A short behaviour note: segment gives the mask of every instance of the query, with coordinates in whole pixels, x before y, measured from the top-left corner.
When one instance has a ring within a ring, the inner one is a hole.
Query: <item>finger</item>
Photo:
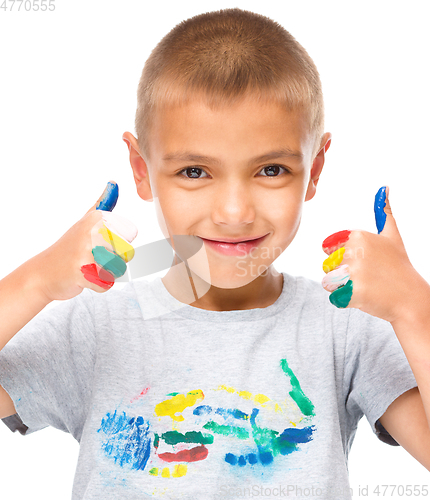
[[[349,281],[350,277],[349,266],[347,265],[343,265],[338,268],[330,272],[323,278],[322,283],[324,289],[330,292],[332,292],[340,287],[344,285]]]
[[[115,233],[108,229],[104,223],[98,232],[102,235],[105,241],[111,244],[114,253],[121,257],[125,262],[128,262],[134,257],[135,253],[133,246],[132,246],[122,238]]]
[[[138,233],[137,227],[130,221],[124,217],[118,215],[112,212],[106,211],[101,211],[103,220],[106,227],[130,243],[135,239]]]
[[[386,187],[384,186],[379,189],[375,197],[374,207],[375,217],[377,229],[379,234],[383,231],[386,221],[387,214],[385,213],[384,208],[386,205]]]
[[[389,199],[389,188],[387,185],[385,193],[385,204],[383,209],[385,214],[385,224],[380,234],[391,239],[391,240],[404,247],[403,240],[401,236],[395,219],[392,212]]]
[[[338,308],[346,308],[349,304],[351,300],[353,292],[353,283],[350,279],[346,284],[340,287],[329,295],[329,299],[332,304]]]
[[[119,193],[118,186],[115,181],[109,181],[106,186],[102,194],[97,201],[87,212],[88,213],[94,210],[99,210],[112,211],[116,204],[118,199]]]
[[[322,245],[324,252],[328,255],[332,254],[333,252],[341,247],[343,247],[348,240],[351,233],[351,230],[345,230],[338,232],[331,235],[324,240]]]
[[[116,278],[117,278],[125,274],[127,267],[125,261],[119,256],[113,253],[108,250],[103,246],[97,246],[92,249],[92,253],[95,261],[104,269],[108,271]]]
[[[114,276],[106,270],[102,268],[98,265],[94,263],[81,266],[81,270],[86,280],[97,285],[106,290],[110,289],[114,285],[115,281]]]
[[[327,273],[333,270],[339,266],[341,265],[344,255],[345,251],[345,247],[341,247],[331,254],[323,263],[323,269],[325,273]]]

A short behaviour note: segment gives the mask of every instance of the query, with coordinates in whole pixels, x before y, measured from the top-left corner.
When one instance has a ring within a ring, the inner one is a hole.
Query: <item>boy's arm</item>
[[[401,317],[391,323],[410,365],[418,385],[419,386],[406,392],[394,401],[379,420],[384,427],[400,445],[404,448],[425,467],[430,471],[430,286],[422,279],[416,281],[413,291],[411,290],[410,300]]]
[[[8,343],[15,334],[19,331],[49,303],[53,302],[43,294],[39,285],[39,279],[32,271],[38,264],[39,254],[19,267],[0,281],[0,319],[0,351]],[[8,393],[0,385],[0,418],[4,418],[16,413],[15,407]]]
[[[118,189],[116,183],[110,181],[105,190],[88,212],[53,245],[27,261],[0,281],[0,352],[7,343],[48,304],[54,300],[64,300],[72,298],[81,293],[84,288],[88,288],[102,294],[114,284],[114,278],[123,275],[126,269],[125,262],[133,258],[134,250],[130,243],[137,234],[137,228],[130,222],[111,213],[118,199]],[[0,386],[0,418],[10,416],[15,409],[12,400],[4,388]],[[110,270],[109,265],[116,264],[113,274],[105,269],[101,263],[97,269],[94,256],[94,248],[104,251],[104,257],[109,256],[108,262],[103,264]],[[126,236],[127,242],[116,234],[112,228],[122,231]],[[127,250],[127,256],[119,251],[115,253],[115,244],[119,248]],[[109,236],[109,244],[103,243],[107,237],[105,233]],[[103,235],[97,239],[98,232]],[[123,267],[118,266],[119,261]]]
[[[421,396],[417,386],[398,397],[388,408],[379,420],[383,426],[397,442],[401,446],[430,472],[430,432]]]
[[[48,304],[52,301],[42,291],[40,284],[40,279],[34,272],[35,268],[39,267],[40,254],[27,261],[0,281],[0,351],[5,346],[16,333],[20,330]]]
[[[323,243],[323,249],[330,257],[324,261],[323,269],[327,274],[323,281],[324,288],[331,292],[330,301],[337,307],[343,308],[347,307],[356,308],[371,315],[390,322],[408,361],[418,386],[405,392],[394,401],[380,418],[380,422],[396,441],[430,471],[430,286],[411,264],[391,209],[388,196],[388,188],[383,187],[376,194],[374,207],[378,234],[361,231],[342,231],[329,236]]]

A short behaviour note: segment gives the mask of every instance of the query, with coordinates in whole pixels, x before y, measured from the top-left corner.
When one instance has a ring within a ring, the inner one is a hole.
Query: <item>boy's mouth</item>
[[[267,235],[262,235],[260,236],[253,236],[245,238],[235,239],[225,238],[221,239],[217,239],[201,238],[207,241],[212,241],[216,243],[228,243],[232,244],[245,243],[249,241],[252,241],[257,240],[262,238]]]
[[[234,240],[230,239],[223,238],[222,240],[213,240],[201,238],[208,246],[219,253],[226,255],[235,256],[241,256],[243,257],[249,253],[255,248],[257,248],[260,244],[268,235],[267,233],[266,235],[254,237],[243,239],[243,238]]]

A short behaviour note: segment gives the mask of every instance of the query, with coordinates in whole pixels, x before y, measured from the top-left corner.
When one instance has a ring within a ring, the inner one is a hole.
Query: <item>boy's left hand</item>
[[[422,278],[413,267],[409,259],[390,207],[388,196],[388,188],[379,189],[375,199],[375,214],[379,234],[362,231],[343,231],[333,234],[323,241],[323,251],[330,256],[323,262],[323,270],[327,273],[322,282],[323,288],[332,293],[328,296],[332,304],[339,308],[357,308],[367,313],[391,322],[395,321],[407,312],[407,308],[414,304],[414,300],[419,300],[414,294],[416,290],[414,284],[422,282]]]

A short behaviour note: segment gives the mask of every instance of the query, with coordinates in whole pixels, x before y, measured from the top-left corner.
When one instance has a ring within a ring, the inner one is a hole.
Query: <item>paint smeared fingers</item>
[[[98,233],[100,233],[105,241],[111,245],[113,251],[119,256],[126,262],[129,262],[134,256],[135,252],[133,247],[129,243],[106,227],[107,226],[103,223],[102,227],[99,228]]]
[[[349,304],[351,300],[353,292],[353,283],[350,279],[346,284],[340,287],[329,295],[329,300],[335,307],[340,308],[346,308]]]
[[[115,281],[114,276],[106,270],[94,263],[90,263],[81,267],[81,271],[83,274],[85,279],[90,282],[95,284],[106,290],[110,289],[114,285]]]
[[[343,265],[330,272],[323,278],[322,283],[324,289],[330,292],[332,292],[340,287],[344,285],[349,281],[350,277],[349,266],[347,265]]]
[[[96,210],[112,211],[116,204],[118,199],[119,193],[118,184],[114,181],[109,181],[106,186],[102,194],[96,203]]]
[[[328,256],[334,252],[345,245],[348,240],[350,236],[351,232],[350,230],[342,230],[344,231],[337,232],[331,235],[324,240],[322,246],[324,251]]]
[[[92,252],[94,259],[99,266],[108,271],[116,278],[117,278],[125,274],[127,268],[124,260],[118,255],[109,251],[103,246],[97,246],[92,249]]]
[[[125,239],[107,227],[103,215],[107,213],[97,209],[98,218],[97,218],[91,229],[91,246],[94,250],[95,247],[105,247],[107,251],[115,253],[126,262],[129,262],[135,256],[135,251],[132,245]],[[121,225],[120,229],[127,239],[132,240],[137,233],[137,229],[130,221],[127,226]],[[117,219],[112,226],[119,227]],[[127,219],[121,218],[119,218],[125,220]]]
[[[129,243],[130,243],[136,238],[138,231],[137,227],[129,220],[112,212],[106,211],[101,211],[104,224],[109,230],[115,233],[121,237]]]
[[[327,273],[335,269],[341,265],[345,251],[345,247],[342,247],[333,252],[323,263],[323,269],[325,273]]]
[[[387,189],[385,186],[379,189],[375,197],[374,206],[375,219],[378,232],[379,235],[383,230],[385,226],[387,214],[384,210],[386,205]],[[389,212],[391,214],[391,208]]]

